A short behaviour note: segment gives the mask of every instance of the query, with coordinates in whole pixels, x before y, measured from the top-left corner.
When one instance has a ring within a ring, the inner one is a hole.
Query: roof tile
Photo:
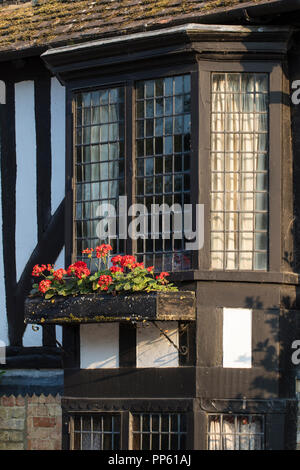
[[[94,39],[131,32],[136,29],[145,29],[150,26],[160,28],[174,21],[187,21],[189,17],[200,21],[202,15],[208,12],[215,11],[245,3],[258,3],[264,0],[131,0],[71,0],[67,2],[62,0],[39,0],[38,5],[34,6],[30,3],[20,0],[13,2],[5,2],[4,6],[0,7],[0,53],[16,49],[26,49],[41,46],[45,48],[57,44],[64,44],[85,39]]]

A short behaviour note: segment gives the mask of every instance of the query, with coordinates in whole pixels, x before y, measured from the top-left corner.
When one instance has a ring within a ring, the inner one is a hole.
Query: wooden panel
[[[186,367],[182,368],[150,368],[142,369],[134,368],[83,370],[75,369],[65,369],[65,383],[64,396],[69,397],[104,398],[135,398],[139,397],[156,398],[192,398],[195,394],[195,369],[191,367]]]
[[[195,320],[195,293],[191,291],[181,291],[166,293],[156,292],[125,295],[121,293],[117,296],[103,294],[103,295],[94,294],[64,298],[58,297],[54,300],[45,300],[41,298],[27,298],[25,305],[25,323],[41,324],[54,323],[58,324],[83,323],[94,323],[108,321],[133,320],[137,321],[148,320]]]

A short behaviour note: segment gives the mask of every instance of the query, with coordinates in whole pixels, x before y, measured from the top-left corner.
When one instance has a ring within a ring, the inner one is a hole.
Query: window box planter
[[[121,293],[115,296],[111,294],[101,293],[81,295],[65,297],[55,297],[49,300],[39,297],[27,298],[25,304],[25,323],[30,324],[69,324],[88,323],[111,322],[115,321],[172,320],[192,321],[196,319],[196,308],[195,293],[192,291],[162,292],[140,293],[131,293],[129,294]]]

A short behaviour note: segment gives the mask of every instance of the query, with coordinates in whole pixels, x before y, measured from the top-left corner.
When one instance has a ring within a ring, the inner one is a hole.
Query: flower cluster
[[[53,266],[49,264],[45,265],[46,264],[42,264],[40,267],[37,263],[33,268],[32,275],[36,277],[40,277],[45,271],[49,271],[50,273],[53,269]]]
[[[50,288],[51,284],[51,280],[42,280],[39,284],[39,291],[42,293],[46,293]]]
[[[82,261],[78,261],[73,264],[70,265],[67,271],[67,274],[70,276],[74,275],[79,279],[81,279],[90,275],[90,271],[88,268],[86,263]]]
[[[99,278],[98,283],[100,290],[107,291],[110,284],[111,285],[113,281],[113,280],[111,276],[109,275],[101,275]]]
[[[87,255],[91,263],[97,258],[98,264],[94,270],[83,261],[77,261],[72,264],[66,269],[61,268],[55,269],[53,265],[49,264],[35,265],[32,271],[32,276],[37,277],[43,277],[42,281],[33,284],[32,295],[44,295],[47,300],[56,295],[62,296],[86,294],[96,293],[98,290],[116,294],[123,291],[143,291],[147,292],[161,290],[178,290],[166,279],[169,273],[163,272],[154,276],[154,266],[146,267],[143,262],[138,262],[134,256],[130,255],[116,255],[110,258],[110,253],[112,249],[111,245],[103,244],[95,248],[87,248],[82,251],[82,255]],[[100,264],[104,265],[100,270]]]

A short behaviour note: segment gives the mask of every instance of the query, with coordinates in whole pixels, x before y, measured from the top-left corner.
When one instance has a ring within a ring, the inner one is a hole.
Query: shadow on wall
[[[245,303],[245,307],[255,310],[263,310],[264,322],[268,326],[269,334],[267,338],[262,341],[257,341],[253,346],[253,354],[256,359],[255,366],[261,367],[263,371],[270,372],[269,377],[264,374],[255,377],[250,386],[251,389],[259,392],[273,394],[275,389],[277,391],[276,395],[280,398],[287,399],[287,414],[285,434],[286,436],[285,444],[287,449],[295,449],[297,441],[297,419],[298,407],[295,399],[296,393],[295,387],[297,374],[300,370],[300,365],[293,363],[292,357],[294,350],[292,346],[295,340],[300,340],[300,311],[295,309],[300,300],[296,298],[292,301],[291,296],[286,296],[281,298],[281,309],[276,306],[264,309],[263,303],[259,298],[247,297]]]

